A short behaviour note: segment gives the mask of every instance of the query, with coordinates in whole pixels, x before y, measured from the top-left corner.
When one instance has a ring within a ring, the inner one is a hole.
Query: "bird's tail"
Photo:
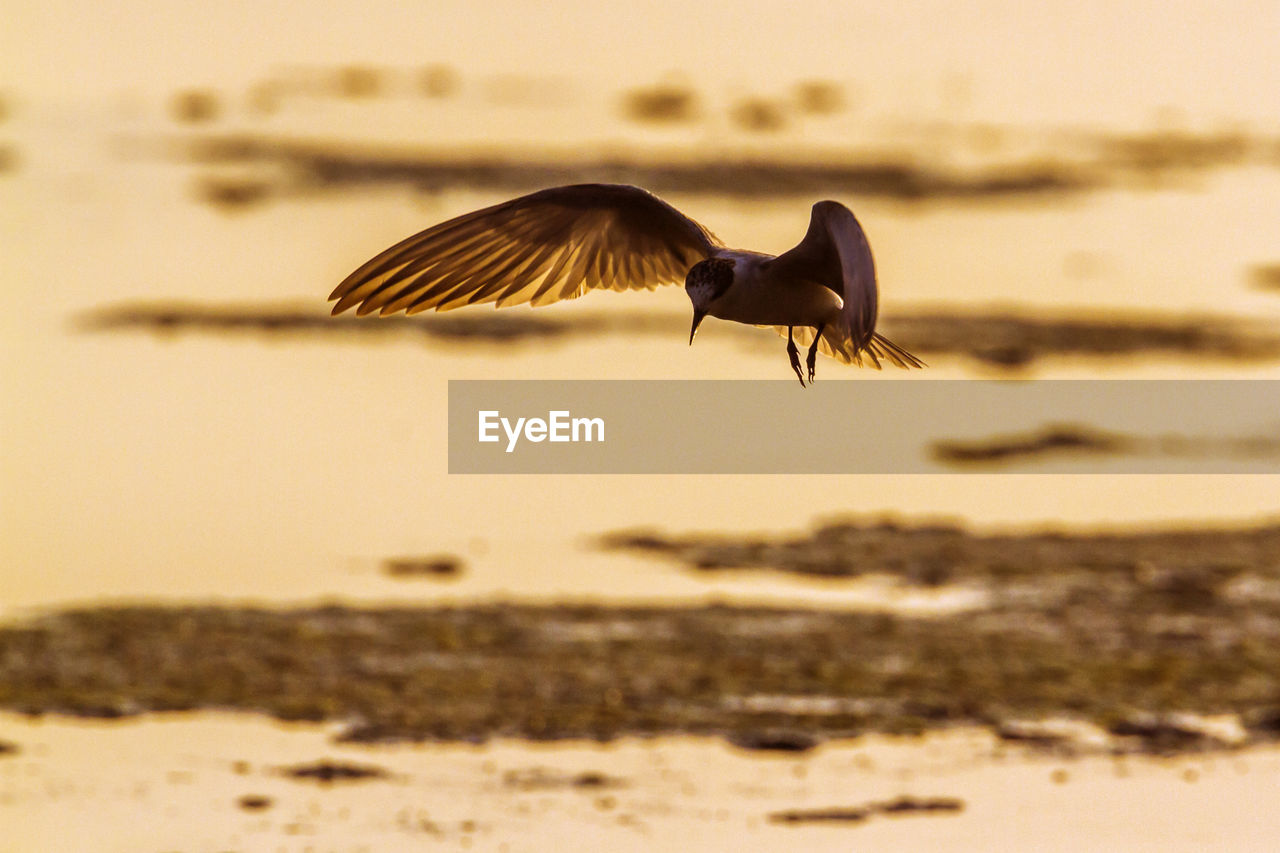
[[[862,349],[860,353],[855,354],[854,363],[859,363],[856,356],[865,355],[879,368],[878,359],[884,359],[899,367],[906,369],[913,368],[922,368],[926,366],[924,362],[886,338],[876,332],[866,347]]]
[[[846,331],[835,326],[828,326],[823,332],[819,345],[819,351],[844,363],[870,367],[879,370],[885,361],[905,369],[926,367],[924,362],[878,333],[873,333],[866,346],[858,348]],[[798,346],[804,347],[812,344],[815,330],[810,327],[794,327],[794,337]],[[775,330],[785,337],[788,333],[788,326],[774,326]]]

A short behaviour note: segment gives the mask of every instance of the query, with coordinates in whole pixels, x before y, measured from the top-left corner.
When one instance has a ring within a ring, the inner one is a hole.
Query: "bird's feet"
[[[808,382],[812,384],[815,378],[816,364],[816,357],[820,340],[825,327],[825,325],[821,325],[817,327],[813,342],[808,350],[806,362]]]
[[[787,352],[789,356],[791,366],[796,374],[803,388],[805,385],[804,375],[802,372],[798,350],[791,336],[789,328]],[[812,371],[810,375],[812,378]]]

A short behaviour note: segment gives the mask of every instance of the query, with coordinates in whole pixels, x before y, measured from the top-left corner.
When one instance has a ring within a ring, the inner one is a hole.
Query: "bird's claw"
[[[793,358],[791,365],[803,388],[806,385],[804,375],[798,358]],[[810,380],[812,380],[812,372],[810,375]]]
[[[825,328],[825,324],[816,327],[815,336],[811,346],[808,349],[806,361],[807,367],[808,381],[810,385],[814,382],[816,370],[816,358],[819,345]]]
[[[802,386],[805,387],[805,381],[800,362],[798,350],[792,344],[788,346],[787,351],[790,359],[790,363]],[[810,371],[810,379],[812,379],[812,371]]]

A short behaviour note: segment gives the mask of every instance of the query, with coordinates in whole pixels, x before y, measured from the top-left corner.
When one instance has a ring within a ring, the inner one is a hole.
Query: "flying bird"
[[[585,184],[546,189],[445,221],[389,247],[351,273],[331,294],[334,316],[354,306],[358,315],[448,310],[466,305],[493,302],[497,307],[525,303],[537,306],[580,296],[591,290],[647,289],[683,282],[694,309],[689,344],[706,316],[758,326],[771,326],[787,336],[789,361],[802,386],[814,380],[817,351],[845,362],[879,368],[883,359],[904,368],[925,366],[920,360],[875,332],[878,294],[871,248],[855,216],[843,205],[831,200],[814,203],[807,233],[797,246],[778,256],[726,248],[710,231],[646,190],[629,185]],[[803,373],[796,344],[797,334],[809,347]]]

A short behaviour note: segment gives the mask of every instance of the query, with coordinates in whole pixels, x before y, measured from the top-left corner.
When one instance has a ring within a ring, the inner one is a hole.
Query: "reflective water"
[[[785,21],[766,10],[659,4],[627,12],[585,3],[565,7],[573,50],[527,38],[535,8],[442,3],[431,24],[388,5],[380,17],[334,4],[328,16],[273,15],[269,4],[129,19],[73,4],[18,8],[24,41],[6,47],[8,111],[0,135],[17,157],[0,179],[0,254],[3,258],[0,613],[80,600],[211,597],[284,602],[331,598],[432,601],[496,596],[684,600],[709,596],[842,606],[864,595],[855,588],[809,586],[761,578],[693,579],[669,567],[591,549],[594,536],[624,526],[783,532],[835,514],[949,515],[981,525],[1242,520],[1280,513],[1280,484],[1267,477],[590,477],[556,478],[450,477],[446,474],[445,389],[448,378],[787,378],[780,340],[763,330],[753,351],[708,326],[691,349],[680,326],[666,338],[618,336],[493,350],[395,340],[83,333],[75,325],[82,312],[124,300],[323,304],[334,283],[373,252],[427,224],[499,199],[490,193],[454,191],[430,196],[395,187],[287,198],[230,213],[194,200],[192,167],[120,156],[119,140],[174,130],[164,104],[174,88],[203,80],[226,94],[228,116],[212,128],[422,145],[624,144],[653,155],[736,149],[776,156],[797,146],[897,144],[902,126],[992,122],[1030,139],[1050,127],[1117,132],[1163,122],[1197,131],[1242,126],[1266,139],[1280,124],[1270,38],[1280,23],[1273,3],[1236,3],[1235,14],[1192,3],[1176,15],[1151,2],[1093,15],[1078,3],[1034,11],[991,1],[940,29],[933,14],[819,4]],[[848,197],[873,239],[881,275],[884,313],[923,303],[1197,311],[1280,319],[1280,298],[1251,284],[1252,267],[1279,261],[1280,169],[1259,163],[1064,196],[918,204]],[[285,64],[324,68],[370,57],[399,69],[444,61],[461,75],[457,98],[423,108],[407,94],[359,103],[300,96],[266,119],[247,117],[242,94]],[[780,252],[803,233],[810,198],[755,200],[672,194],[669,199],[735,245]],[[795,120],[773,137],[752,136],[727,118],[735,99],[814,77],[844,81],[850,106],[835,117]],[[701,94],[704,117],[688,127],[636,126],[617,115],[617,92],[655,81],[671,67]],[[1034,376],[1280,378],[1280,366],[1060,360]],[[455,553],[467,562],[460,580],[410,583],[380,574],[385,557]],[[675,289],[659,294],[609,294],[546,310],[686,311],[686,297]],[[968,363],[941,361],[929,369],[935,379],[979,376]],[[872,379],[829,362],[819,369],[823,381]]]

